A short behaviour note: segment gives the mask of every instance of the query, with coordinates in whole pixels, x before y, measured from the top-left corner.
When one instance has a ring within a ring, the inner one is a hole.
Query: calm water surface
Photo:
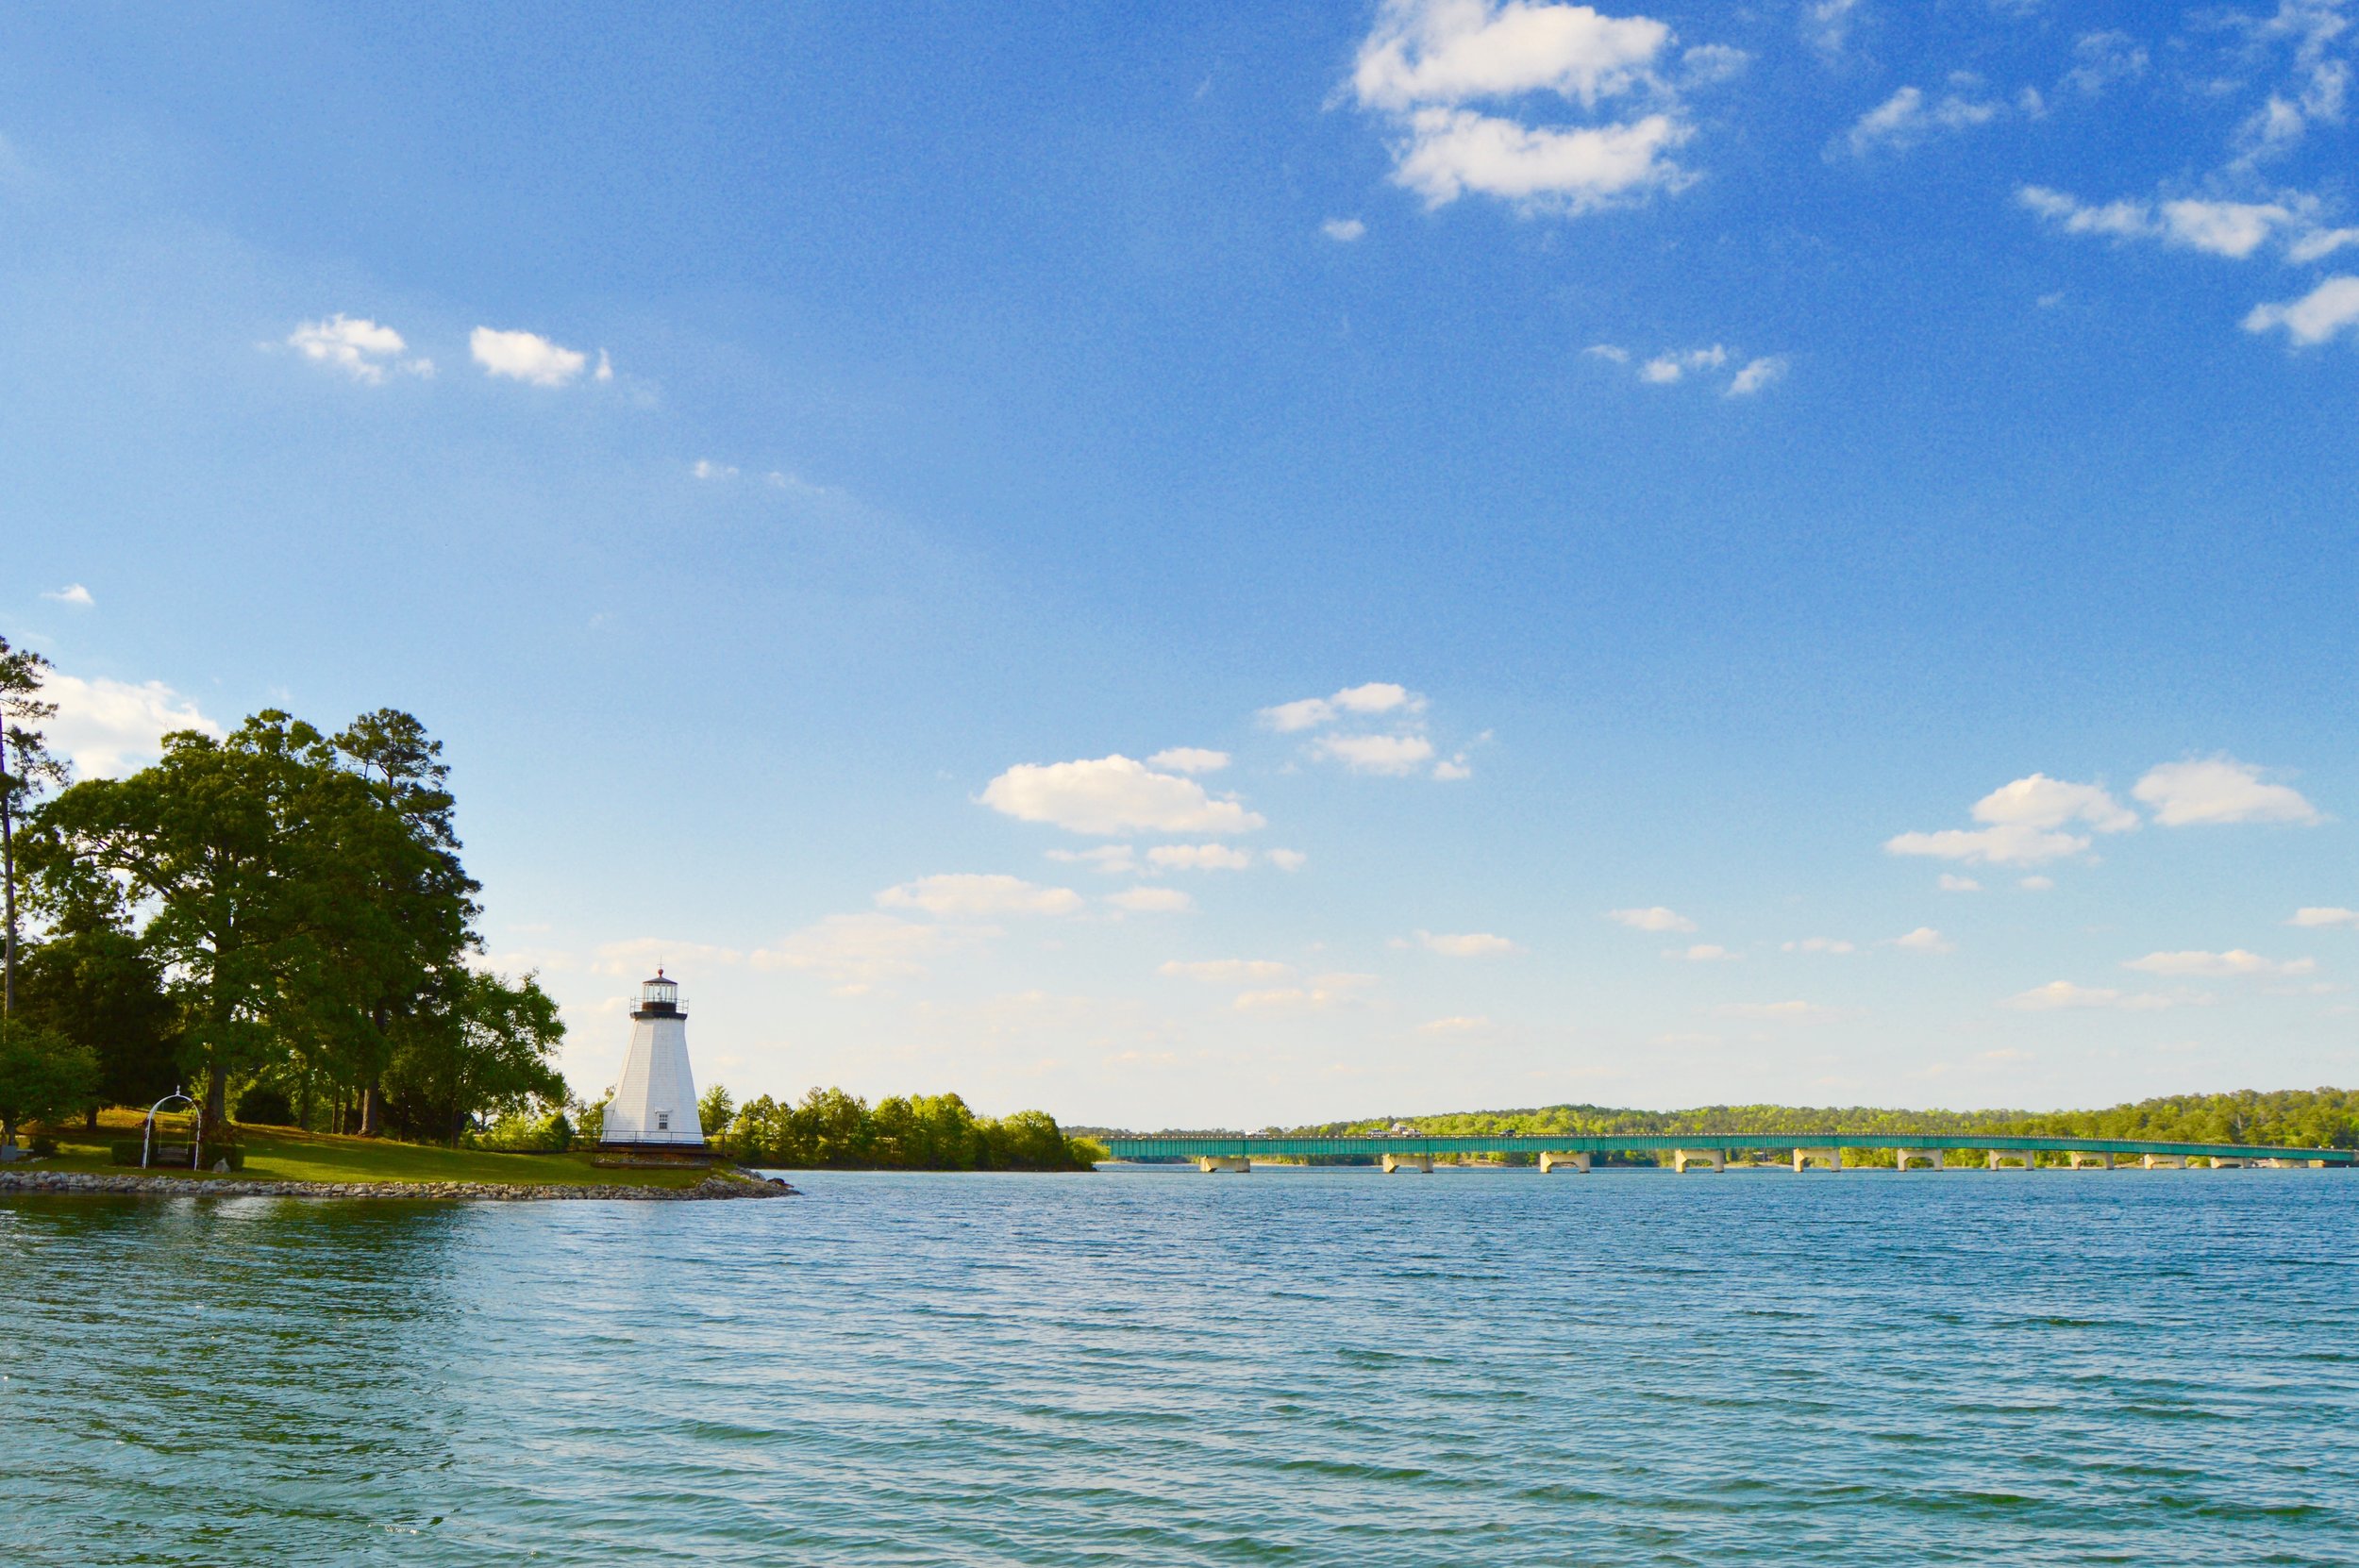
[[[2315,1172],[1566,1176],[1262,1171],[1248,1176],[1135,1172],[1071,1177],[810,1175],[802,1199],[742,1204],[334,1205],[285,1200],[0,1200],[0,1556],[25,1562],[746,1563],[1709,1563],[1749,1550],[1792,1562],[2354,1562],[2359,1551],[2359,1177]]]

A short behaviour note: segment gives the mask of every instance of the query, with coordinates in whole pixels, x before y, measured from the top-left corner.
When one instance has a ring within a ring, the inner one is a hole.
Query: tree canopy
[[[473,1120],[568,1098],[551,1060],[563,1030],[554,1003],[528,975],[515,981],[475,972],[477,884],[464,872],[440,745],[410,714],[379,709],[332,736],[281,710],[258,712],[226,738],[187,730],[165,736],[156,763],[124,777],[75,782],[31,811],[22,839],[33,900],[48,926],[25,964],[42,1026],[94,1050],[102,1071],[92,1093],[136,1100],[166,1087],[165,1069],[202,1082],[208,1119],[225,1120],[233,1085],[272,1079],[308,1111],[322,1093],[373,1134],[393,1120],[409,1135],[455,1139]]]

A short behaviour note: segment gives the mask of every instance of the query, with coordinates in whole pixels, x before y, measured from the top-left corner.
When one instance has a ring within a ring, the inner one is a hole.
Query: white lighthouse
[[[634,1026],[621,1081],[607,1108],[600,1141],[602,1145],[693,1149],[705,1144],[685,1040],[685,1012],[677,984],[659,969],[656,976],[642,983],[638,1003],[630,1012]]]

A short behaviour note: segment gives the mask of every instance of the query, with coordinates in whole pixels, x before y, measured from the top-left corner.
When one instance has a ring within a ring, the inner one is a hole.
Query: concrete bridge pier
[[[1384,1174],[1394,1174],[1402,1170],[1414,1170],[1423,1174],[1430,1174],[1432,1167],[1432,1157],[1429,1154],[1396,1154],[1388,1152],[1382,1156],[1381,1164]]]
[[[1224,1173],[1249,1173],[1251,1166],[1249,1157],[1242,1156],[1199,1156],[1196,1161],[1199,1171],[1206,1174]]]
[[[2241,1158],[2216,1156],[2210,1159],[2210,1168],[2215,1170],[2225,1169],[2240,1169],[2245,1167],[2249,1161]]]
[[[2149,1170],[2163,1169],[2186,1169],[2186,1158],[2180,1155],[2149,1153],[2142,1158],[2142,1168]]]
[[[2022,1169],[2030,1170],[2035,1167],[2035,1157],[2033,1152],[2025,1150],[1987,1150],[1986,1168],[1995,1171],[2003,1168],[2006,1163],[2011,1162]]]
[[[1581,1174],[1590,1173],[1593,1156],[1586,1152],[1544,1152],[1537,1156],[1541,1174],[1546,1175],[1559,1169],[1569,1169]]]
[[[2114,1156],[2108,1152],[2069,1151],[2066,1157],[2068,1168],[2073,1170],[2091,1169],[2110,1170],[2114,1168]]]
[[[1903,1172],[1918,1167],[1941,1170],[1944,1163],[1943,1153],[1938,1150],[1909,1148],[1899,1148],[1894,1151],[1896,1158],[1896,1168]]]
[[[1838,1172],[1842,1169],[1841,1151],[1836,1147],[1798,1147],[1792,1150],[1792,1169],[1799,1174],[1809,1168],[1814,1161],[1823,1164],[1826,1169]]]
[[[1681,1148],[1672,1150],[1674,1174],[1684,1174],[1692,1164],[1713,1172],[1725,1171],[1727,1161],[1726,1151],[1721,1149],[1690,1149]]]

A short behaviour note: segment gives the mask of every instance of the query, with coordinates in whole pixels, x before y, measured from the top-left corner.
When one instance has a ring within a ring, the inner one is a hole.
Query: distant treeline
[[[764,1095],[737,1107],[726,1089],[716,1088],[705,1094],[698,1110],[709,1141],[741,1163],[763,1167],[972,1171],[1084,1171],[1106,1152],[1089,1140],[1068,1138],[1048,1113],[1030,1109],[1001,1117],[977,1116],[957,1093],[885,1097],[872,1106],[861,1097],[835,1088],[811,1090],[799,1102],[784,1103]]]
[[[1798,1136],[1827,1133],[2084,1137],[2155,1141],[2359,1148],[2359,1091],[2323,1089],[2167,1096],[2099,1109],[2037,1112],[2003,1109],[1963,1111],[1898,1109],[1860,1107],[1714,1106],[1668,1112],[1577,1105],[1339,1122],[1289,1130],[1303,1135],[1375,1134],[1400,1124],[1433,1136],[1563,1133],[1586,1137],[1614,1134]]]

